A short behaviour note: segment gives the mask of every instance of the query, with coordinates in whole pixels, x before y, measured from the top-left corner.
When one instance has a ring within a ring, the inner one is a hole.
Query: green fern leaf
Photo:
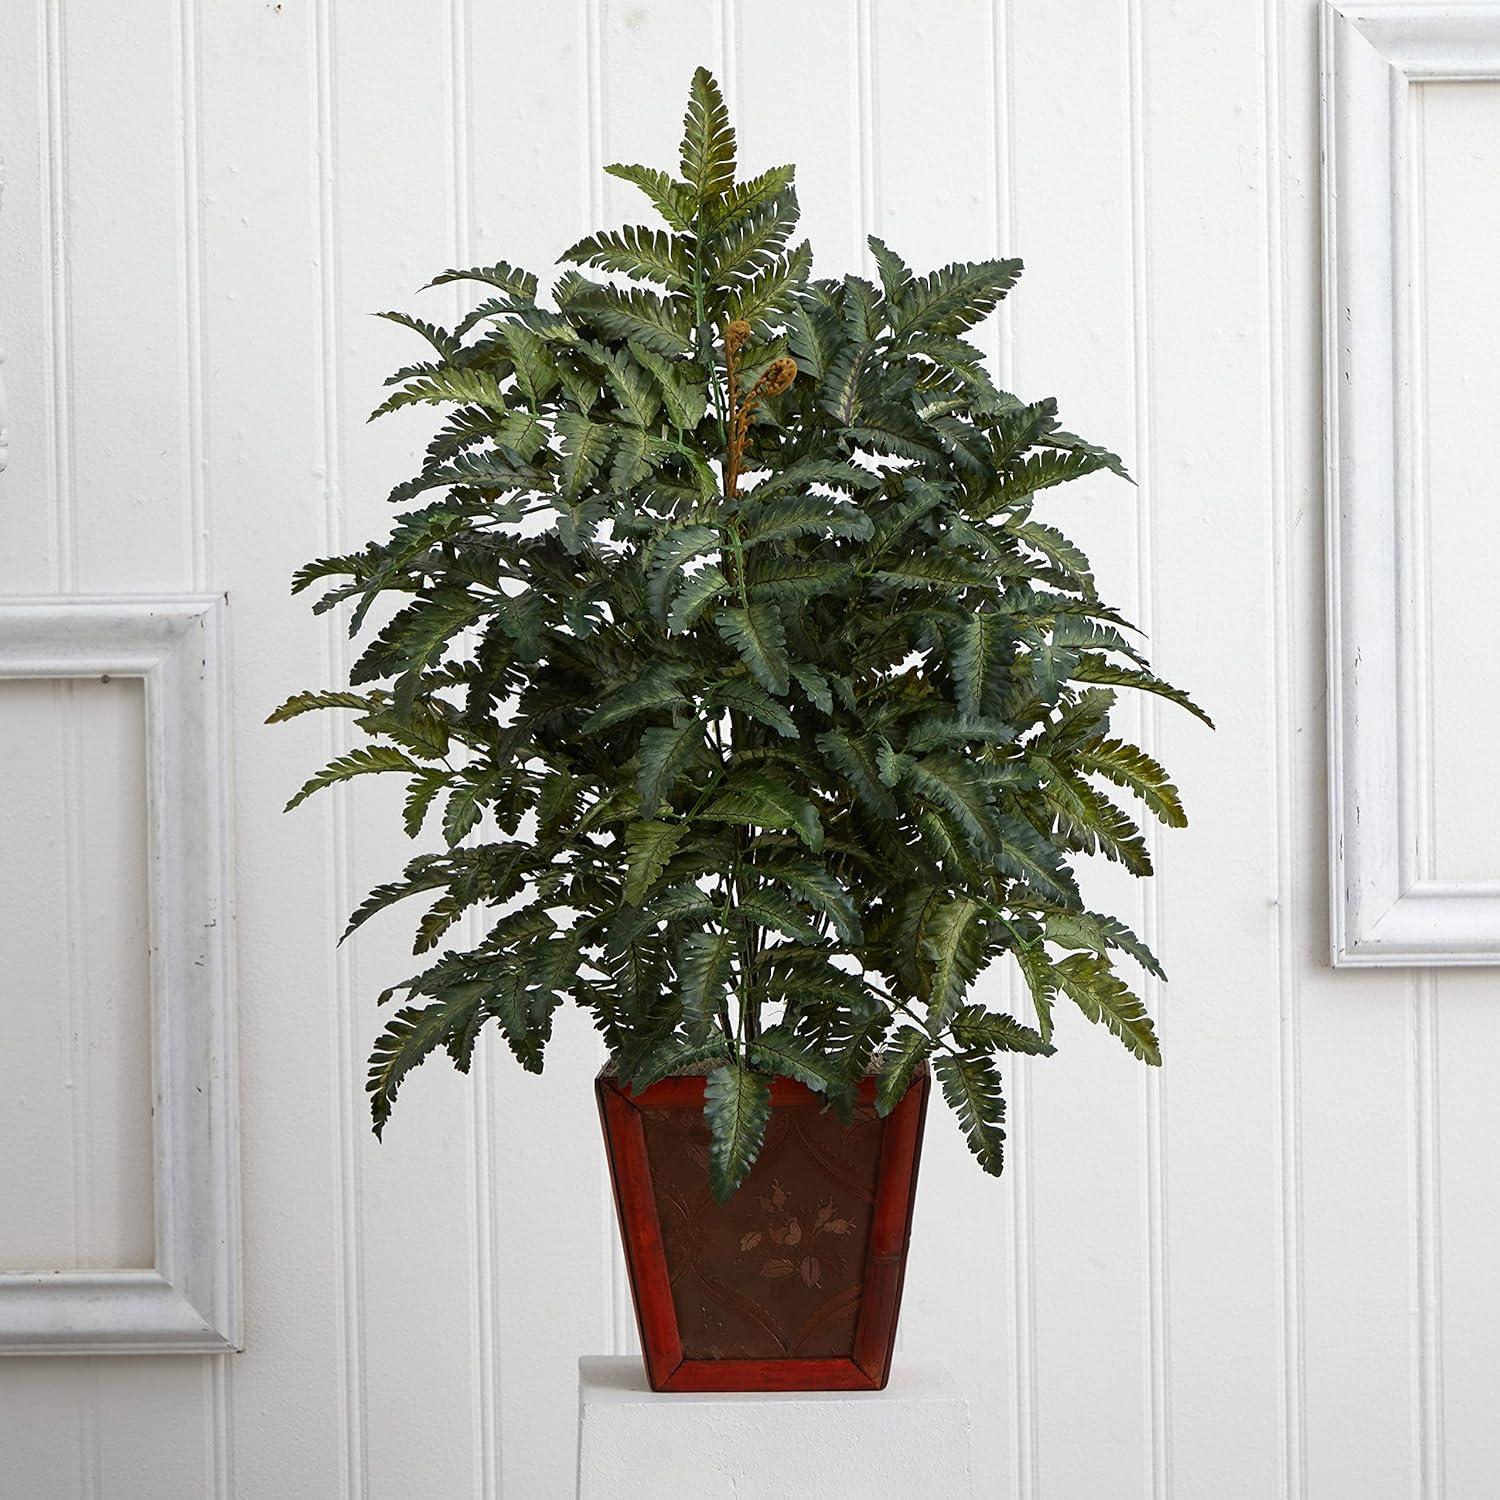
[[[686,824],[648,820],[630,824],[626,831],[625,840],[627,854],[624,900],[633,905],[639,905],[661,875],[675,853],[686,831]]]
[[[628,226],[618,230],[600,231],[577,242],[562,254],[561,260],[640,277],[678,289],[691,287],[691,274],[679,242],[665,232],[642,226]]]
[[[656,378],[671,423],[680,430],[693,431],[701,421],[707,408],[707,384],[695,375],[696,367],[688,362],[671,360],[643,344],[632,342],[628,347],[635,360]]]
[[[750,1060],[757,1069],[776,1076],[792,1078],[816,1092],[832,1096],[849,1093],[851,1082],[834,1061],[784,1026],[775,1026],[768,1029],[750,1043]]]
[[[1073,763],[1080,771],[1098,774],[1136,794],[1159,820],[1171,827],[1187,826],[1187,817],[1178,792],[1162,766],[1138,747],[1119,740],[1107,739],[1088,742],[1074,756]]]
[[[442,367],[411,381],[392,394],[371,413],[369,421],[409,405],[452,403],[475,404],[500,413],[508,411],[506,401],[494,374],[478,368]]]
[[[750,922],[769,931],[778,932],[792,940],[818,946],[823,940],[817,926],[781,892],[765,887],[743,893],[735,909],[739,920]]]
[[[1014,637],[1001,615],[980,610],[949,631],[948,648],[957,704],[961,714],[976,717],[998,713],[1008,682],[1010,661],[1014,653]]]
[[[573,501],[596,479],[613,439],[613,431],[609,426],[595,423],[578,413],[567,413],[558,419],[558,430],[563,440],[563,495]]]
[[[648,728],[642,735],[638,779],[641,811],[649,816],[654,815],[695,760],[699,758],[703,750],[703,733],[701,725],[690,719],[683,723],[667,727]]]
[[[849,736],[839,731],[827,731],[817,736],[816,743],[828,761],[848,782],[861,802],[881,818],[896,819],[900,809],[895,799],[887,789],[881,778],[874,752],[866,740]]]
[[[480,1007],[484,986],[481,982],[455,986],[432,1004],[422,1008],[408,1007],[396,1012],[377,1041],[370,1060],[367,1085],[376,1137],[383,1136],[399,1087],[406,1075],[457,1031],[467,1027]]]
[[[932,965],[928,995],[928,1027],[935,1035],[943,1030],[982,967],[984,956],[985,930],[980,903],[965,895],[939,905],[924,931],[924,956]]]
[[[703,525],[690,525],[669,530],[654,543],[648,555],[648,573],[647,598],[654,615],[663,621],[667,615],[667,598],[673,587],[678,571],[689,561],[706,553],[718,551],[722,540],[720,532],[715,528]]]
[[[464,270],[450,269],[433,278],[427,285],[433,287],[458,281],[473,281],[493,285],[526,303],[533,303],[539,285],[536,276],[502,261],[490,266]]]
[[[324,692],[303,692],[291,696],[271,713],[264,722],[268,724],[283,722],[310,711],[333,707],[356,709],[368,712],[377,706],[370,696],[351,692]]]
[[[444,842],[451,848],[459,844],[481,819],[487,788],[482,780],[476,783],[461,784],[454,789],[444,810],[443,825]]]
[[[661,298],[643,288],[623,291],[615,287],[601,286],[580,290],[572,304],[606,335],[624,342],[635,341],[663,356],[690,354],[693,346],[688,317],[678,305],[663,302]]]
[[[835,593],[849,579],[853,569],[849,563],[823,561],[794,555],[789,557],[772,556],[757,562],[754,576],[747,587],[751,599],[766,598],[781,602],[796,602],[815,597],[827,597]]]
[[[712,221],[721,232],[781,196],[793,185],[796,167],[788,164],[770,168],[752,178],[729,186],[718,203],[710,205]]]
[[[705,1115],[710,1135],[710,1185],[717,1202],[727,1202],[761,1153],[770,1112],[769,1085],[763,1076],[731,1063],[711,1071],[705,1087]]]
[[[823,845],[823,831],[817,810],[810,800],[793,791],[784,781],[756,770],[738,770],[725,780],[720,790],[695,816],[701,820],[734,823],[771,829],[795,830],[809,849],[816,853]]]
[[[900,256],[878,237],[872,235],[867,237],[867,243],[879,267],[883,289],[887,302],[894,304],[913,286],[912,272]]]
[[[445,787],[451,784],[455,778],[455,773],[440,768],[433,768],[419,772],[409,782],[403,810],[403,825],[408,837],[415,838],[420,834],[432,803]],[[448,878],[444,873],[443,882]]]
[[[982,1054],[941,1055],[935,1060],[934,1068],[945,1098],[957,1117],[970,1148],[982,1169],[991,1175],[1000,1176],[1003,1170],[1005,1105],[998,1076],[990,1058]]]
[[[1078,584],[1090,597],[1094,593],[1095,583],[1087,556],[1058,530],[1034,520],[1027,520],[1019,523],[1008,525],[1006,529],[1033,547]]]
[[[671,1076],[691,1073],[705,1063],[727,1060],[730,1048],[722,1034],[716,1033],[701,1041],[692,1042],[675,1035],[667,1038],[637,1063],[628,1080],[632,1092],[638,1095],[654,1084]]]
[[[1057,1050],[1036,1031],[1010,1016],[988,1012],[980,1005],[964,1005],[954,1015],[950,1024],[951,1033],[958,1045],[969,1051],[1005,1051],[1029,1055],[1052,1056]]]
[[[734,946],[732,936],[724,931],[687,933],[681,940],[678,957],[679,996],[690,1037],[696,1040],[705,1037],[715,1027],[724,1004]]]
[[[606,695],[581,726],[584,734],[598,733],[641,714],[684,706],[685,700],[674,673],[657,666],[635,681],[622,685]]]
[[[1159,1044],[1150,1018],[1143,1004],[1114,973],[1107,959],[1095,954],[1076,953],[1055,964],[1058,985],[1091,1021],[1105,1025],[1140,1060],[1155,1066],[1161,1063]]]
[[[1048,941],[1065,948],[1086,949],[1102,955],[1109,949],[1118,949],[1136,960],[1147,972],[1165,981],[1166,974],[1150,948],[1128,927],[1117,919],[1095,913],[1080,911],[1053,911],[1046,914],[1046,935]]]
[[[1071,674],[1072,680],[1092,683],[1134,687],[1143,691],[1164,697],[1186,709],[1210,728],[1214,727],[1212,719],[1184,692],[1147,671],[1118,666],[1097,655],[1084,654]]]
[[[684,118],[680,162],[681,174],[701,205],[722,197],[734,181],[736,158],[735,136],[718,83],[705,67],[696,69],[690,88],[689,101]]]
[[[420,769],[418,764],[403,752],[392,747],[375,745],[360,747],[332,761],[304,784],[295,796],[285,805],[288,812],[319,790],[359,775],[395,771],[416,771]]]
[[[784,697],[790,686],[785,632],[780,615],[773,605],[764,601],[753,601],[746,607],[734,607],[720,610],[714,618],[719,633],[736,651],[754,676],[769,693]]]
[[[888,1116],[905,1095],[916,1071],[932,1051],[933,1040],[926,1032],[904,1025],[896,1031],[881,1055],[881,1064],[876,1086],[876,1111],[882,1117]]]
[[[675,595],[667,617],[668,629],[675,634],[691,629],[705,609],[730,588],[727,580],[718,565],[708,564],[684,580]]]
[[[820,865],[807,861],[781,861],[759,866],[759,873],[765,878],[779,883],[830,920],[841,940],[851,946],[863,942],[863,931],[858,910],[852,898],[838,879]]]
[[[399,311],[384,311],[375,315],[418,333],[437,351],[444,361],[450,361],[457,357],[461,347],[458,338],[438,326]]]
[[[517,386],[534,412],[557,387],[559,379],[552,352],[544,341],[522,323],[512,321],[504,324],[499,335],[510,354],[514,366]]]
[[[379,912],[393,904],[412,895],[447,887],[452,879],[452,871],[433,856],[426,856],[408,864],[400,880],[382,883],[373,888],[350,918],[342,936],[341,941]]]
[[[957,336],[992,312],[1018,279],[1023,266],[1019,260],[994,260],[969,263],[953,263],[923,278],[915,278],[895,305],[891,328],[896,336],[918,331]]]
[[[1041,894],[1068,906],[1076,906],[1080,899],[1075,878],[1068,869],[1059,851],[1029,825],[1016,818],[1002,814],[996,818],[997,830],[992,849],[996,865],[1007,874],[1023,882]]]
[[[763,324],[776,318],[791,306],[795,293],[805,282],[812,267],[812,253],[810,245],[804,242],[787,255],[776,258],[765,269],[748,281],[738,285],[729,298],[727,313],[730,318]]]
[[[785,738],[797,738],[799,733],[795,722],[785,708],[768,694],[760,684],[741,677],[727,679],[710,687],[703,699],[706,707],[737,712],[766,725]]]
[[[812,534],[866,539],[871,533],[872,525],[869,516],[848,503],[814,495],[801,495],[766,501],[747,511],[747,521],[742,530],[742,542],[747,547],[769,541],[779,541]]]
[[[677,181],[664,171],[639,165],[612,164],[603,168],[607,174],[631,183],[641,189],[672,228],[684,233],[692,228],[696,207],[693,193],[688,185]]]

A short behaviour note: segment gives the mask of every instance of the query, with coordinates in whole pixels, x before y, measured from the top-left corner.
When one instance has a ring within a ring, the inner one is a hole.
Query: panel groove
[[[182,201],[181,242],[186,358],[184,429],[185,484],[191,528],[190,547],[190,585],[196,593],[208,588],[208,555],[206,426],[203,387],[205,335],[203,303],[203,253],[202,230],[200,62],[195,0],[180,0],[177,29]]]
[[[1427,186],[1428,142],[1425,87],[1411,89],[1410,219],[1410,392],[1411,485],[1408,546],[1409,596],[1412,617],[1403,635],[1411,712],[1401,714],[1412,759],[1414,839],[1419,879],[1435,879],[1437,863],[1434,772],[1436,765],[1435,675],[1430,669],[1434,636],[1430,509],[1432,501],[1430,427],[1430,328],[1425,309],[1429,237]],[[1416,1290],[1416,1436],[1419,1459],[1419,1493],[1423,1500],[1440,1500],[1445,1491],[1443,1471],[1442,1326],[1436,1189],[1438,1107],[1436,977],[1430,973],[1414,975],[1412,1046],[1416,1107],[1413,1124],[1415,1151],[1414,1203]]]
[[[44,357],[49,364],[48,407],[53,525],[51,570],[57,592],[73,592],[77,575],[77,532],[73,489],[74,439],[71,393],[73,382],[73,335],[69,273],[69,162],[67,77],[64,56],[66,29],[61,0],[43,0],[42,116],[40,164],[44,176],[42,198],[50,275]],[[96,1500],[100,1483],[98,1381],[93,1370],[74,1387],[80,1500]],[[67,1002],[70,1038],[76,1032],[76,997],[70,950],[68,957]],[[72,800],[64,782],[61,816],[68,826]],[[77,1088],[71,1125],[73,1151],[78,1151]],[[76,1235],[79,1168],[75,1158],[73,1180]],[[72,868],[66,868],[65,881],[70,905],[74,886]]]
[[[476,1492],[481,1500],[499,1494],[501,1468],[498,1375],[502,1331],[495,1289],[499,1285],[497,1203],[494,1187],[495,1134],[490,1059],[476,1054],[468,1093],[472,1196],[468,1205],[474,1231],[471,1301],[474,1323]],[[452,146],[453,265],[463,268],[473,264],[475,192],[470,63],[471,30],[469,0],[449,0],[448,97]],[[463,918],[467,944],[474,947],[483,939],[481,913],[474,909]],[[463,296],[456,283],[449,298],[455,319],[464,315]]]
[[[357,1086],[357,1020],[349,952],[340,945],[333,955],[334,997],[333,1095],[338,1193],[338,1286],[337,1365],[341,1379],[342,1481],[348,1500],[360,1500],[368,1491],[362,1271],[362,1204],[353,1122],[363,1092]],[[332,554],[341,550],[343,539],[340,328],[341,316],[339,261],[342,246],[339,204],[337,108],[337,0],[318,0],[313,15],[317,157],[317,219],[319,254],[320,344],[319,367],[320,433],[326,549]],[[336,786],[329,824],[330,891],[337,921],[351,909],[352,841],[348,786]],[[331,681],[347,681],[348,652],[338,620],[330,613],[326,638]],[[343,753],[349,745],[348,728],[338,723],[328,725],[327,742],[331,757]]]
[[[181,248],[186,357],[183,450],[190,533],[188,549],[191,587],[196,593],[209,589],[209,519],[206,404],[204,398],[205,340],[201,159],[202,155],[201,59],[195,0],[180,0],[176,27],[181,153],[179,165],[182,191]],[[227,1500],[234,1490],[230,1422],[233,1361],[226,1359],[203,1360],[206,1456],[214,1500]]]
[[[604,0],[585,0],[583,11],[584,55],[588,86],[582,99],[583,203],[590,231],[603,225],[606,195],[603,168],[608,158],[607,127],[604,108],[606,69],[606,9]],[[595,1160],[596,1201],[600,1206],[598,1221],[601,1281],[605,1291],[605,1333],[613,1354],[625,1354],[630,1346],[631,1305],[622,1252],[615,1229],[614,1205],[606,1158],[600,1149]]]
[[[1289,555],[1293,533],[1288,428],[1286,321],[1286,234],[1282,172],[1282,30],[1278,0],[1265,0],[1262,16],[1263,53],[1262,102],[1268,211],[1266,244],[1267,434],[1275,527],[1271,557],[1272,634],[1276,836],[1275,869],[1278,992],[1276,1110],[1278,1138],[1280,1283],[1282,1356],[1280,1365],[1282,1449],[1279,1459],[1280,1489],[1289,1500],[1303,1500],[1308,1488],[1305,1467],[1305,1360],[1302,1300],[1303,1258],[1299,1019],[1300,981],[1296,964],[1299,891],[1296,874],[1293,771],[1296,755],[1292,646],[1294,636]]]
[[[861,177],[860,220],[856,227],[857,240],[853,263],[856,268],[864,268],[867,256],[866,236],[882,229],[879,153],[879,140],[876,123],[880,116],[877,48],[874,38],[876,0],[856,0],[856,61],[858,84]]]
[[[1446,1493],[1444,1428],[1440,1201],[1437,1188],[1440,1173],[1438,1137],[1439,1106],[1437,976],[1429,972],[1415,975],[1413,999],[1413,1056],[1416,1102],[1414,1126],[1416,1164],[1415,1193],[1417,1324],[1417,1404],[1420,1500],[1441,1500]]]
[[[1152,389],[1152,241],[1148,222],[1151,200],[1149,156],[1145,139],[1148,54],[1142,0],[1126,0],[1126,27],[1129,40],[1130,108],[1131,296],[1132,300],[1137,501],[1137,610],[1141,629],[1149,640],[1155,617],[1155,549],[1150,502],[1153,472]],[[1158,1070],[1150,1070],[1145,1079],[1145,1181],[1148,1284],[1146,1310],[1149,1331],[1150,1481],[1152,1494],[1162,1500],[1172,1494],[1171,1456],[1170,1295],[1167,1232],[1166,1090]],[[1153,950],[1160,945],[1163,873],[1159,871],[1141,894],[1142,937]],[[1154,698],[1139,709],[1153,753],[1160,744],[1160,715]],[[1143,992],[1148,1008],[1161,1017],[1162,993],[1159,983],[1144,975]],[[1148,846],[1154,850],[1155,840],[1148,832]]]
[[[44,118],[41,131],[45,145],[41,159],[46,181],[44,195],[50,274],[50,292],[44,357],[50,362],[49,417],[52,445],[52,498],[54,518],[53,571],[57,592],[70,593],[76,589],[76,519],[73,489],[74,443],[71,396],[74,374],[71,293],[69,273],[70,240],[68,203],[70,194],[67,81],[63,55],[67,40],[61,0],[45,0]]]
[[[1013,1393],[1007,1424],[1014,1456],[1010,1486],[1017,1500],[1028,1500],[1038,1494],[1037,1452],[1039,1404],[1034,1282],[1035,1224],[1032,1188],[1034,1155],[1030,1113],[1032,1072],[1028,1060],[1018,1058],[1009,1078],[1010,1102],[1020,1122],[1011,1154],[1011,1267],[1006,1282],[1012,1333],[1010,1360]],[[987,79],[993,159],[990,188],[994,255],[1001,258],[1016,253],[1014,86],[1011,75],[1011,39],[1008,2],[989,6],[990,28]],[[993,342],[1001,388],[1013,388],[1017,321],[1009,297],[1000,304]],[[1021,991],[1016,973],[1006,972],[1006,992],[1012,1012]]]

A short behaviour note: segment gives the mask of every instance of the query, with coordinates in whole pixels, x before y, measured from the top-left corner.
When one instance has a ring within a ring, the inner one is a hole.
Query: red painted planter
[[[846,1126],[820,1096],[792,1080],[774,1079],[765,1146],[755,1166],[727,1205],[714,1202],[708,1184],[708,1132],[703,1118],[704,1076],[670,1077],[636,1095],[606,1067],[595,1083],[648,1378],[656,1391],[760,1391],[882,1389],[887,1383],[902,1292],[929,1080],[922,1068],[898,1107],[884,1120],[874,1113],[874,1079],[862,1081],[851,1125]]]

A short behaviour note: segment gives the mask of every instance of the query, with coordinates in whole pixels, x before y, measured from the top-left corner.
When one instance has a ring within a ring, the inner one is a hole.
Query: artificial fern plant
[[[1052,1008],[1060,993],[1152,1065],[1160,1056],[1150,1017],[1113,969],[1119,953],[1159,976],[1157,960],[1122,922],[1085,909],[1073,856],[1100,853],[1142,877],[1152,869],[1139,829],[1106,788],[1122,788],[1169,826],[1186,820],[1162,766],[1109,728],[1117,686],[1152,691],[1201,712],[1148,669],[1074,544],[1033,514],[1041,491],[1121,462],[1059,427],[1052,400],[1029,403],[996,389],[967,333],[1016,283],[1018,260],[981,260],[917,275],[878,238],[869,241],[880,278],[812,279],[809,245],[789,246],[798,218],[791,165],[737,181],[734,134],[716,81],[700,68],[691,84],[678,177],[640,165],[607,169],[644,192],[661,224],[598,232],[574,244],[546,303],[535,275],[503,263],[435,278],[484,283],[487,297],[452,330],[391,312],[430,344],[430,356],[395,373],[377,415],[422,402],[445,410],[418,474],[390,494],[402,510],[386,540],[302,568],[293,590],[328,583],[318,611],[353,600],[351,635],[385,595],[399,607],[354,663],[349,691],[299,693],[270,717],[349,708],[369,743],[333,761],[292,799],[367,773],[406,780],[405,831],[416,839],[439,808],[442,848],[420,854],[354,912],[349,931],[406,896],[432,897],[414,951],[434,954],[470,910],[485,914],[480,940],[450,947],[380,999],[403,998],[373,1052],[368,1087],[379,1134],[406,1072],[440,1047],[465,1071],[483,1025],[493,1020],[523,1067],[540,1072],[556,1008],[569,997],[590,1012],[621,1075],[635,1087],[705,1066],[714,1191],[729,1196],[760,1150],[772,1074],[798,1079],[847,1112],[859,1079],[876,1068],[878,1109],[889,1111],[927,1058],[982,1167],[1001,1171],[1004,1109],[996,1054],[1052,1052]],[[1002,956],[1014,962],[1031,998],[1024,1022],[969,998],[978,974]]]

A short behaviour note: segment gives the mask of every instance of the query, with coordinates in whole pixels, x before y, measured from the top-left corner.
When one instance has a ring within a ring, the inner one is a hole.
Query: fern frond
[[[684,117],[680,161],[682,176],[702,204],[721,198],[733,183],[736,163],[735,135],[718,83],[707,69],[700,67],[695,72],[690,88],[688,108]]]

